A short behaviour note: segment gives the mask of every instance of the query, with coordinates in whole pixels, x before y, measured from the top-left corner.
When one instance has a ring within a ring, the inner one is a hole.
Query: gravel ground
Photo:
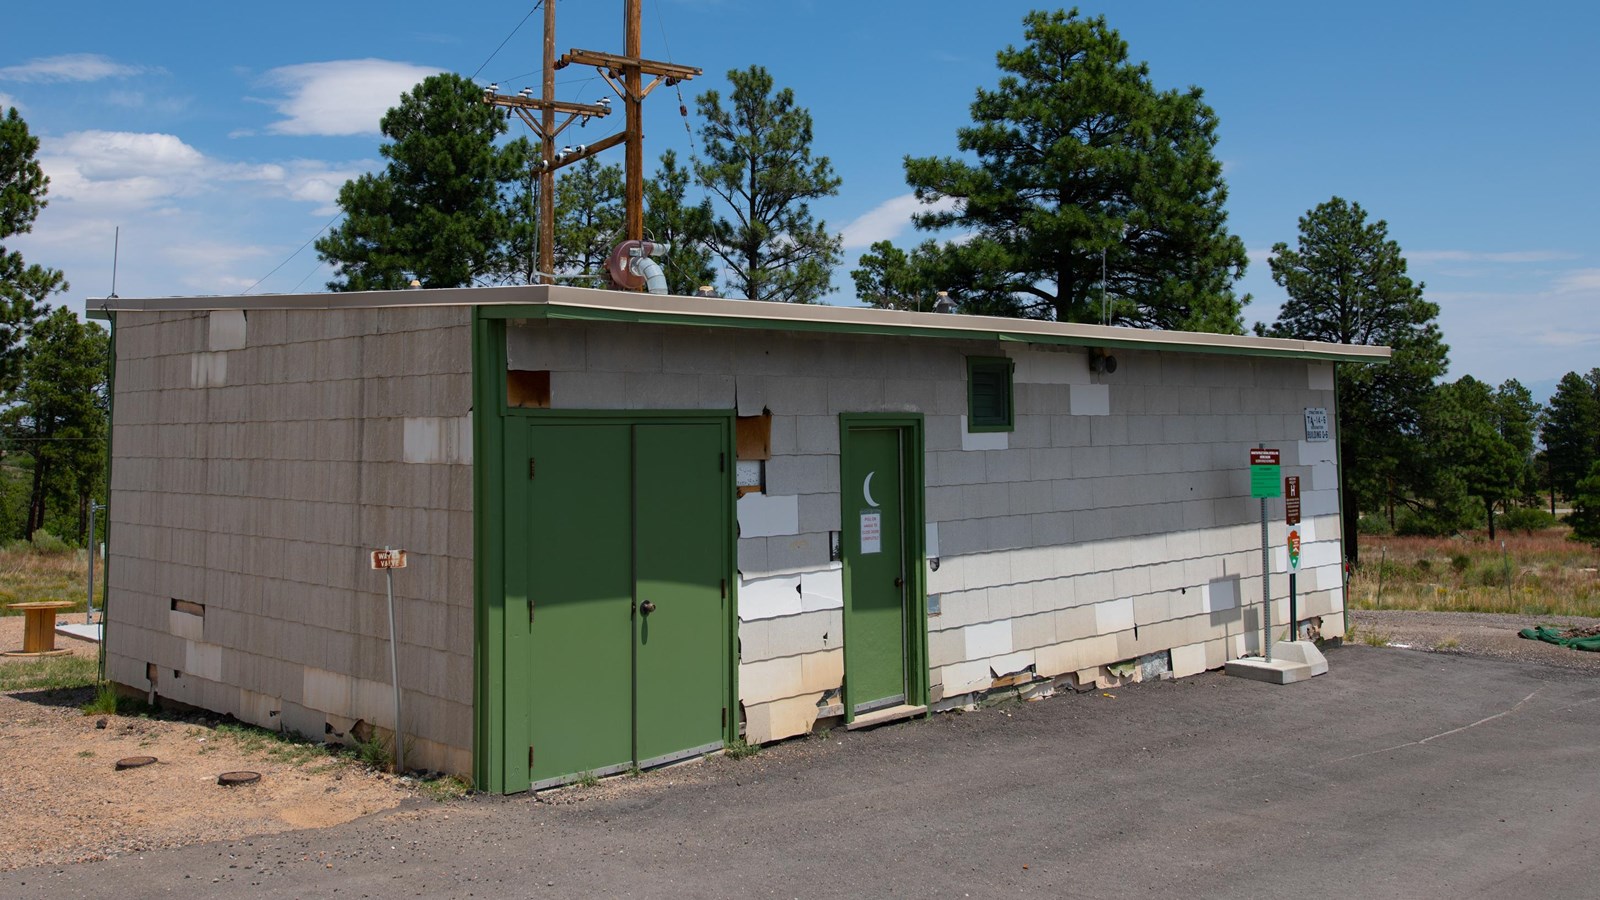
[[[1391,610],[1352,610],[1350,614],[1355,642],[1366,642],[1368,635],[1386,645],[1536,663],[1593,674],[1600,674],[1600,653],[1581,651],[1518,637],[1519,630],[1539,625],[1548,625],[1563,629],[1600,626],[1600,618],[1572,617],[1535,617],[1518,615],[1471,613],[1443,613]]]
[[[1,810],[0,871],[28,866],[89,861],[214,840],[233,840],[297,829],[326,827],[397,806],[414,793],[388,775],[370,772],[341,759],[268,741],[268,749],[249,750],[235,735],[217,731],[215,716],[198,716],[183,720],[119,716],[84,716],[79,707],[93,696],[92,690],[14,692],[0,695],[0,782]],[[21,647],[22,617],[0,617],[0,648]],[[260,772],[262,780],[254,785],[226,788],[216,784],[219,773],[242,770]],[[122,771],[114,770],[118,758],[155,755],[156,764]],[[93,658],[95,645],[59,636],[57,646]],[[0,656],[0,666],[23,664]]]
[[[593,788],[546,792],[536,799],[484,797],[470,803],[397,808],[414,793],[398,780],[320,757],[298,763],[243,749],[208,718],[185,721],[108,717],[104,730],[77,708],[88,696],[81,692],[0,693],[0,780],[5,840],[0,842],[0,871],[51,865],[57,876],[100,868],[61,865],[107,859],[103,866],[139,860],[146,851],[195,845],[186,860],[200,884],[260,885],[285,875],[293,893],[321,893],[353,876],[364,892],[387,893],[383,869],[404,863],[407,878],[448,871],[423,892],[448,896],[485,886],[470,861],[458,859],[459,842],[483,842],[514,856],[522,829],[566,840],[586,864],[604,854],[595,840],[632,852],[651,846],[642,834],[616,845],[609,825],[592,834],[566,828],[587,821],[618,822],[644,810],[674,808],[671,798],[693,797],[685,820],[657,823],[677,847],[695,815],[710,815],[729,799],[721,794],[771,782],[809,783],[797,806],[814,813],[817,799],[851,790],[812,771],[845,754],[909,760],[914,754],[957,755],[978,737],[967,729],[980,721],[1033,717],[1048,709],[1075,719],[1086,704],[1115,704],[1122,692],[1101,692],[965,716],[945,716],[897,729],[796,740],[768,748],[750,760],[713,759],[655,772],[642,779],[610,779]],[[1391,645],[1439,651],[1433,659],[1476,656],[1531,664],[1526,679],[1600,675],[1600,656],[1518,638],[1517,630],[1537,624],[1600,625],[1599,619],[1354,610],[1355,651],[1373,652],[1360,644],[1364,633]],[[1228,726],[1181,702],[1162,717],[1096,741],[1072,727],[1044,742],[1039,752],[1055,758],[1071,772],[1097,771],[1114,761],[1095,748],[1120,745],[1137,762],[1157,747],[1156,722],[1184,724],[1166,740],[1206,745],[1226,737]],[[1003,764],[1024,780],[1033,776],[1020,749],[985,739],[985,751],[946,774],[950,779],[978,778],[978,770]],[[1238,680],[1212,676],[1149,687],[1166,690],[1250,691]],[[238,768],[262,772],[259,785],[225,790],[215,784],[217,774]],[[21,645],[21,618],[0,617],[0,648]],[[156,755],[157,765],[116,773],[113,761],[131,755]],[[927,728],[946,735],[926,747],[901,746],[899,738]],[[891,767],[874,807],[914,771]],[[947,823],[929,819],[926,827],[947,835],[946,852],[961,843]],[[59,645],[92,657],[93,645],[61,638]],[[828,859],[845,849],[831,842],[810,851]],[[973,783],[974,797],[1010,787]],[[884,803],[891,816],[929,814]],[[731,827],[722,840],[750,839],[742,827]],[[987,825],[985,834],[1006,833],[1002,818]],[[691,872],[678,871],[677,889],[693,884]],[[162,881],[156,876],[133,893],[141,896]],[[1241,751],[1208,746],[1200,756]],[[1120,807],[1097,810],[1112,819],[1126,812]],[[983,842],[975,833],[955,828],[967,841]],[[960,802],[938,815],[960,816]],[[328,873],[328,882],[308,875],[308,869]],[[1057,801],[1084,804],[1092,794]],[[784,828],[781,813],[765,826]],[[547,863],[573,865],[571,856]]]

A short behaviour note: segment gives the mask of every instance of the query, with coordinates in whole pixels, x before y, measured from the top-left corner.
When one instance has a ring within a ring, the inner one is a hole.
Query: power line
[[[244,291],[240,292],[241,296],[249,293],[295,258],[301,252],[309,246],[325,231],[346,214],[341,210],[286,259]]]
[[[495,50],[473,73],[469,80],[475,79],[482,71],[526,23],[543,4],[543,0],[540,0],[506,37]]]

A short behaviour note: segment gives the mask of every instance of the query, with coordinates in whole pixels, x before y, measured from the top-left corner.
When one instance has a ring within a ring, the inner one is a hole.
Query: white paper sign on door
[[[877,511],[863,511],[860,515],[860,537],[862,554],[875,554],[881,552],[881,513]]]

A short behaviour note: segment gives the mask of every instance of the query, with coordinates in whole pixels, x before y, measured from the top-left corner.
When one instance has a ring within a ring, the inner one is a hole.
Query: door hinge
[[[531,744],[528,749],[528,767],[531,773],[534,767],[534,763],[535,757],[534,748]]]
[[[724,452],[719,453],[719,472],[726,472],[726,453]]]
[[[535,478],[536,472],[536,458],[530,457],[528,469],[529,471],[529,478],[531,479]]]
[[[727,581],[724,577],[720,582],[720,597],[725,600],[727,597]]]
[[[535,616],[535,602],[531,596],[528,600],[528,604],[529,621],[530,625],[533,624]]]
[[[727,726],[727,715],[728,711],[726,705],[722,709],[722,727],[725,729]]]

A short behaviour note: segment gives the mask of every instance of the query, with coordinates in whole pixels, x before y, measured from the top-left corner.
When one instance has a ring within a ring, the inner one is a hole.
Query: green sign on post
[[[1275,498],[1281,496],[1281,480],[1280,451],[1276,449],[1250,449],[1251,497],[1255,499]]]

